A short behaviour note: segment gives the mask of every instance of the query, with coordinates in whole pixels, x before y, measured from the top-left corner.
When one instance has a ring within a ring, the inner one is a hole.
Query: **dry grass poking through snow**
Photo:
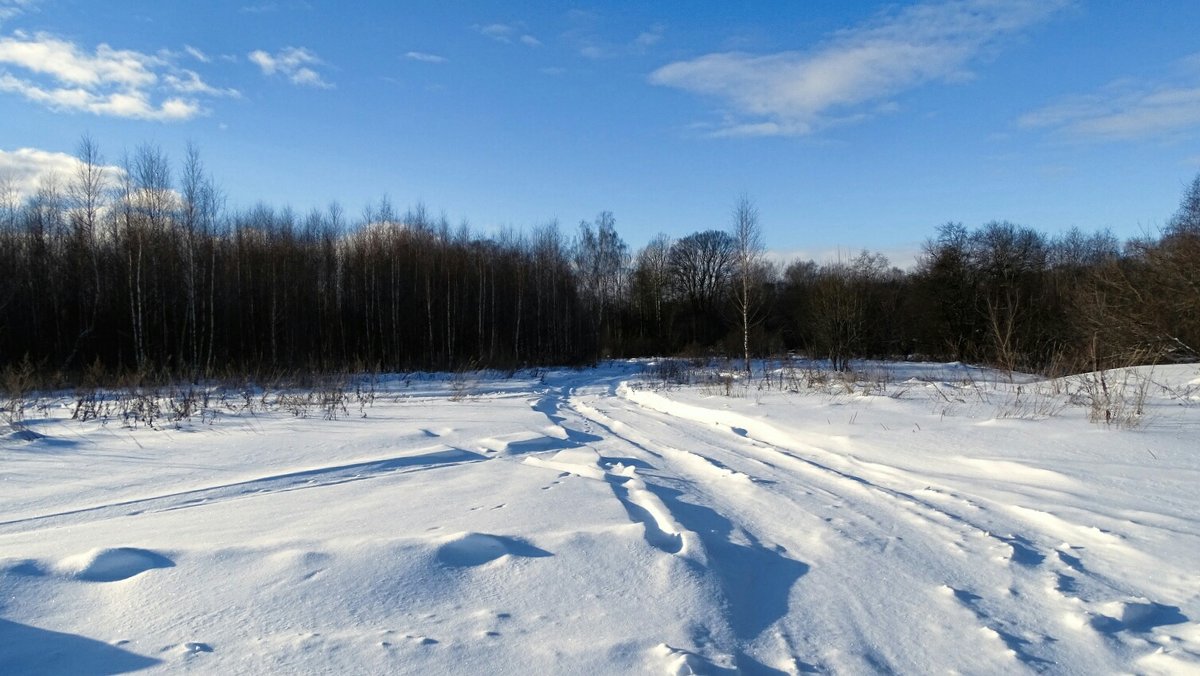
[[[1116,429],[1134,429],[1153,422],[1155,417],[1176,406],[1200,406],[1200,383],[1168,378],[1156,378],[1155,366],[1121,368],[1052,378],[954,363],[923,363],[872,361],[854,362],[852,370],[841,372],[830,369],[827,362],[803,359],[764,360],[757,363],[752,374],[748,374],[732,361],[667,359],[649,363],[645,371],[648,383],[657,387],[697,386],[707,394],[748,399],[774,393],[829,397],[880,396],[896,399],[927,399],[942,416],[990,417],[1000,419],[1040,420],[1081,413],[1091,422]],[[1170,370],[1188,367],[1165,367]]]

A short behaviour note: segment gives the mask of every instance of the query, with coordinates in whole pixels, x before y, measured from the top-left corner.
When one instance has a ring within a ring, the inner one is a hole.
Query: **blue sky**
[[[336,199],[352,214],[386,194],[399,208],[418,202],[485,232],[500,226],[529,227],[557,218],[565,231],[602,210],[613,210],[622,236],[636,248],[660,230],[674,236],[725,226],[739,193],[755,199],[770,248],[810,256],[865,247],[890,252],[899,264],[944,221],[1008,220],[1053,233],[1075,226],[1131,236],[1163,226],[1200,164],[1200,3],[1045,0],[966,0],[955,2],[609,2],[605,3],[224,1],[159,3],[79,0],[0,0],[0,172],[31,182],[36,169],[61,168],[84,132],[96,138],[110,163],[147,141],[179,159],[188,140],[195,143],[236,209],[260,200],[305,211]]]

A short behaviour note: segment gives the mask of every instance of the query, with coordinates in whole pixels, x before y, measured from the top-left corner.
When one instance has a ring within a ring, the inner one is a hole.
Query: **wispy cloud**
[[[152,55],[132,50],[115,49],[103,43],[90,52],[67,40],[44,33],[29,34],[18,31],[0,38],[0,92],[13,93],[57,111],[87,112],[92,114],[144,120],[175,121],[191,119],[204,111],[198,97],[238,96],[237,90],[212,87],[197,72],[175,66],[169,51]]]
[[[35,194],[44,183],[52,179],[62,187],[76,175],[80,162],[74,157],[65,153],[53,152],[31,148],[22,148],[14,151],[0,150],[0,202],[10,199],[22,200]],[[115,179],[122,174],[122,170],[114,166],[109,166],[104,168],[111,178]]]
[[[594,60],[633,56],[644,54],[663,40],[665,32],[665,25],[656,24],[632,37],[613,37],[606,28],[606,16],[594,11],[572,10],[566,13],[566,18],[572,27],[564,33],[563,38],[569,43],[573,44],[579,55]]]
[[[641,32],[631,40],[624,42],[614,42],[592,37],[588,38],[582,38],[579,50],[580,55],[590,59],[603,59],[634,56],[643,54],[663,40],[664,30],[661,26],[656,26],[650,30]]]
[[[1117,80],[1090,94],[1071,96],[1018,118],[1018,126],[1029,129],[1046,129],[1079,141],[1118,141],[1148,139],[1167,139],[1200,130],[1200,53],[1177,64],[1175,77],[1157,80]]]
[[[281,75],[295,85],[329,89],[335,86],[323,78],[316,68],[325,64],[314,52],[305,48],[287,47],[273,54],[259,49],[248,54],[248,59],[259,67],[265,76]]]
[[[511,43],[512,39],[512,35],[515,31],[514,27],[510,25],[501,23],[492,23],[494,24],[478,25],[472,26],[477,32],[500,42]]]
[[[190,45],[184,45],[184,52],[196,60],[202,63],[210,63],[212,58],[200,49]]]
[[[647,31],[640,33],[633,41],[633,46],[641,48],[649,48],[659,43],[663,39],[664,29],[660,24]]]
[[[162,80],[167,89],[180,93],[198,95],[203,95],[211,97],[221,97],[240,98],[240,91],[230,88],[220,88],[210,85],[204,81],[199,74],[192,70],[186,69],[179,69],[178,71],[170,73],[164,75]]]
[[[269,13],[279,10],[278,3],[270,2],[261,2],[250,5],[246,5],[239,8],[240,13],[255,14]]]
[[[758,55],[739,52],[713,53],[663,66],[650,74],[649,82],[715,98],[728,104],[730,119],[721,124],[713,135],[806,135],[830,124],[872,116],[893,96],[932,82],[962,82],[974,76],[970,66],[994,53],[1004,39],[1044,21],[1068,5],[1072,0],[952,0],[921,3],[883,14],[862,25],[837,32],[813,49]]]
[[[416,51],[408,51],[405,56],[408,59],[425,63],[438,64],[447,63],[447,58],[439,55]]]
[[[0,22],[9,19],[31,10],[37,4],[38,0],[0,0]]]
[[[542,45],[540,40],[525,30],[525,24],[521,22],[502,23],[498,22],[487,24],[476,24],[471,27],[475,31],[498,42],[509,44],[519,43],[529,47],[538,47]]]
[[[313,5],[305,0],[294,0],[291,2],[282,3],[271,1],[266,1],[253,3],[241,6],[238,11],[245,14],[267,14],[277,12],[283,10],[311,10]]]

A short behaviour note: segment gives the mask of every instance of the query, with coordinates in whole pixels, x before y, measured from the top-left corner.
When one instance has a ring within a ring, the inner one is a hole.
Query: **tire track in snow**
[[[924,548],[926,557],[940,544],[951,543],[963,555],[946,560],[944,553],[938,564],[947,570],[943,576],[960,581],[957,588],[964,598],[980,599],[995,595],[996,577],[1005,595],[1038,599],[1039,612],[1013,614],[1008,605],[983,602],[972,603],[970,609],[981,627],[981,650],[989,642],[1005,647],[996,657],[998,664],[1013,655],[1023,667],[1041,671],[1053,656],[1053,627],[1029,628],[1028,617],[1060,617],[1067,609],[1040,593],[1048,574],[1044,569],[1047,557],[1032,540],[1021,534],[1000,535],[975,517],[992,517],[994,512],[970,502],[977,515],[957,513],[898,488],[830,466],[798,451],[765,441],[745,427],[718,424],[728,433],[724,440],[736,440],[731,450],[724,441],[705,449],[721,448],[722,459],[741,455],[751,460],[772,456],[774,461],[760,465],[795,471],[823,487],[826,495],[839,496],[837,507],[844,515],[849,507],[850,518],[841,520],[840,534],[860,548],[865,545],[878,547],[876,555],[888,560],[896,543],[903,540],[910,552]],[[679,421],[698,423],[711,437],[713,420],[721,418],[723,412],[709,411],[703,416],[677,416],[673,410],[655,410],[631,401],[640,411],[626,409],[636,420],[639,413],[673,420],[665,425],[679,432]],[[1005,564],[982,577],[970,570],[982,558]],[[970,578],[991,577],[985,586],[976,581],[979,593],[971,590]],[[901,536],[893,535],[899,517],[908,523]],[[824,458],[838,455],[833,450],[811,449]],[[930,585],[925,596],[934,596],[941,585]],[[769,489],[767,481],[753,482],[758,488]],[[811,502],[812,493],[792,502]],[[992,555],[997,548],[1005,552],[998,557]],[[873,660],[888,660],[877,654]],[[714,443],[698,436],[702,443]]]
[[[883,478],[906,480],[911,484],[923,485],[928,483],[924,477],[917,478],[898,468],[887,467],[888,472],[865,472],[861,471],[877,464],[851,460],[847,464],[860,473],[851,473],[807,456],[793,445],[784,433],[765,423],[741,420],[742,416],[716,411],[705,411],[708,415],[697,413],[688,405],[658,406],[631,395],[632,391],[625,385],[621,390],[622,398],[640,407],[662,415],[694,422],[709,420],[748,442],[740,448],[755,453],[764,451],[781,456],[789,463],[799,463],[798,469],[810,473],[822,474],[885,497],[905,510],[905,514],[912,518],[914,524],[929,526],[960,537],[947,542],[958,543],[974,538],[983,538],[1009,550],[1008,561],[1026,566],[1036,566],[1047,558],[1031,538],[1007,528],[998,528],[980,522],[977,517],[994,515],[1002,509],[1014,512],[1018,509],[1007,505],[982,508],[975,502],[959,498],[962,503],[970,507],[970,515],[954,511],[902,489],[883,484]],[[807,452],[831,459],[848,460],[836,452],[808,444],[799,444]],[[743,422],[747,427],[738,427],[735,422]],[[923,490],[935,490],[926,484]],[[753,427],[757,427],[756,434],[749,431]],[[1051,537],[1042,539],[1062,541]],[[1000,534],[1009,529],[1009,535]]]
[[[798,641],[780,631],[771,630],[790,611],[789,598],[795,583],[807,573],[810,565],[797,559],[786,547],[758,537],[745,521],[731,519],[707,493],[694,491],[693,481],[664,469],[673,462],[690,465],[692,474],[702,475],[705,481],[732,480],[749,483],[749,477],[703,457],[668,446],[641,443],[620,426],[583,402],[595,398],[615,401],[618,380],[599,385],[568,380],[561,384],[552,420],[568,429],[568,435],[589,434],[597,439],[587,445],[596,458],[579,474],[596,478],[603,464],[611,467],[633,460],[637,465],[618,468],[621,476],[607,475],[615,495],[626,508],[632,520],[643,523],[645,537],[651,545],[688,563],[689,575],[712,580],[719,604],[725,609],[723,626],[713,626],[698,617],[692,647],[669,649],[671,655],[687,654],[690,666],[704,660],[699,673],[724,673],[723,664],[734,663],[738,672],[767,674],[809,672],[816,667],[799,657]],[[540,457],[526,458],[525,463],[570,471],[559,459],[576,453],[565,450],[549,460]],[[675,532],[681,545],[675,550]]]
[[[281,473],[235,482],[47,514],[19,518],[0,522],[0,534],[22,532],[36,528],[58,527],[99,520],[196,507],[229,500],[290,491],[324,487],[380,477],[394,472],[407,473],[488,460],[488,457],[471,451],[443,446],[441,450]]]
[[[536,456],[525,457],[524,464],[572,474],[584,478],[608,483],[611,489],[633,521],[643,524],[645,538],[650,545],[668,554],[691,554],[685,548],[685,534],[691,535],[672,518],[670,512],[654,494],[647,490],[645,483],[635,476],[635,467],[623,467],[614,473],[601,466],[602,457],[594,451],[586,450],[582,452],[570,451],[558,451],[552,460]]]
[[[1103,546],[1111,556],[1145,558],[1116,534],[1072,523],[1050,513],[1027,510],[980,496],[963,497],[957,491],[933,484],[914,491],[893,486],[898,481],[919,485],[927,480],[901,468],[864,462],[808,443],[798,443],[786,434],[761,421],[730,413],[681,404],[650,393],[651,404],[632,396],[627,386],[618,387],[623,399],[654,418],[688,422],[711,435],[715,423],[722,439],[735,441],[730,456],[784,455],[784,465],[802,472],[810,480],[821,480],[865,521],[850,520],[843,533],[882,523],[870,512],[887,514],[888,507],[912,525],[903,538],[911,548],[914,537],[929,544],[948,540],[961,552],[960,561],[937,561],[947,569],[943,586],[955,590],[958,602],[975,616],[984,634],[999,642],[1023,667],[1037,671],[1068,663],[1083,673],[1107,669],[1106,665],[1125,662],[1132,648],[1144,653],[1147,639],[1166,648],[1180,649],[1170,630],[1160,640],[1148,634],[1159,627],[1189,621],[1176,606],[1160,604],[1139,596],[1128,584],[1115,581],[1085,567],[1079,558],[1062,552],[1078,549],[1063,539]],[[952,497],[959,509],[940,505],[914,494],[922,490]],[[1082,640],[1075,634],[1060,643],[1056,636],[1081,629],[1103,640]],[[1006,564],[984,572],[971,569],[980,559]],[[1074,479],[1044,471],[1036,478],[1074,484]],[[991,556],[998,547],[1006,551],[1002,557]],[[849,469],[833,467],[835,461]],[[728,445],[723,441],[710,448]],[[893,539],[883,549],[890,550]]]

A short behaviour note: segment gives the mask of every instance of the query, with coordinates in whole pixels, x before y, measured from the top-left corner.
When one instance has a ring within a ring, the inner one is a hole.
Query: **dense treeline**
[[[972,229],[951,222],[935,229],[914,270],[904,272],[870,251],[832,264],[801,260],[781,268],[767,262],[753,202],[740,198],[726,228],[701,231],[673,240],[661,234],[633,253],[619,235],[613,215],[605,211],[568,238],[554,223],[526,232],[484,237],[417,208],[398,215],[386,199],[352,219],[335,204],[303,215],[262,205],[230,212],[195,149],[189,147],[177,171],[159,148],[145,145],[124,159],[120,170],[107,169],[93,140],[80,143],[76,175],[51,178],[32,197],[0,201],[0,366],[73,380],[123,377],[204,379],[218,376],[370,370],[449,369],[588,362],[599,357],[668,354],[776,355],[793,350],[825,358],[841,370],[856,356],[921,357],[992,363],[1010,369],[1067,370],[1162,360],[1197,359],[1200,346],[1200,177],[1189,189],[1177,214],[1160,235],[1121,243],[1108,233],[1072,231],[1055,238],[1003,221]]]
[[[8,366],[27,359],[41,371],[109,377],[120,374],[196,378],[237,373],[253,374],[356,369],[449,369],[479,365],[581,362],[595,353],[594,333],[581,306],[567,243],[552,225],[523,235],[481,238],[418,210],[399,215],[385,200],[351,224],[337,205],[302,216],[260,205],[243,212],[223,213],[219,191],[191,149],[176,183],[166,157],[155,148],[143,147],[125,163],[120,176],[105,176],[93,143],[84,140],[80,172],[64,188],[50,181],[34,197],[0,212],[0,360]]]
[[[798,260],[779,270],[764,269],[754,277],[759,290],[748,335],[754,354],[774,356],[790,350],[828,359],[835,368],[846,369],[850,358],[875,357],[950,359],[997,365],[1002,368],[1060,372],[1163,361],[1192,361],[1200,357],[1200,177],[1189,190],[1183,206],[1159,238],[1120,242],[1107,231],[1087,233],[1074,229],[1056,238],[1007,222],[992,222],[972,230],[954,222],[940,226],[926,243],[913,271],[895,269],[883,255],[864,251],[849,259],[825,264]],[[737,315],[736,271],[729,252],[736,249],[723,232],[709,231],[670,242],[658,237],[633,258],[627,319],[649,343],[635,345],[635,352],[711,352],[739,356],[742,331]]]

